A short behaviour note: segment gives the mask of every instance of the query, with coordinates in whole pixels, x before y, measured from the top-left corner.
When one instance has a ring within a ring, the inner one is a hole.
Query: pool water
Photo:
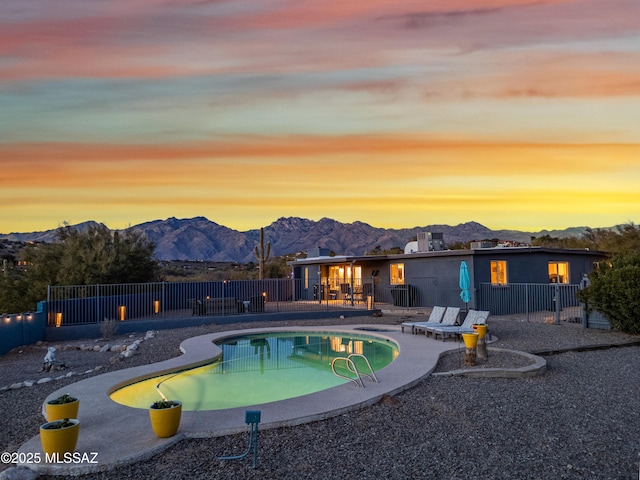
[[[375,372],[393,361],[398,353],[397,344],[375,336],[322,332],[305,334],[299,333],[273,333],[226,338],[215,343],[223,350],[220,358],[207,365],[144,380],[117,390],[110,395],[112,400],[128,406],[146,409],[163,395],[169,399],[182,401],[184,411],[218,410],[256,405],[310,394],[346,383],[348,380],[339,378],[332,372],[331,365],[334,358],[347,356],[352,353],[365,355]],[[369,372],[362,360],[355,357],[354,361],[362,373]],[[346,369],[343,362],[338,362],[337,368],[340,373],[353,377]]]

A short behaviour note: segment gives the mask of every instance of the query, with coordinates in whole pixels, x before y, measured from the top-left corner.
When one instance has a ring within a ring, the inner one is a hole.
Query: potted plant
[[[472,328],[475,332],[479,334],[479,338],[484,338],[486,334],[487,330],[487,325],[485,324],[474,324],[473,323]]]
[[[61,458],[66,452],[74,452],[78,438],[80,421],[76,419],[65,418],[48,422],[40,426],[40,435],[43,451],[50,457],[57,455],[57,458]]]
[[[52,422],[56,420],[65,419],[74,419],[78,417],[79,401],[78,399],[68,394],[64,394],[57,398],[48,401],[45,405],[46,418],[48,422]]]
[[[176,434],[180,423],[182,407],[182,402],[164,399],[153,403],[150,407],[149,412],[152,427],[155,434],[160,438],[170,437]]]

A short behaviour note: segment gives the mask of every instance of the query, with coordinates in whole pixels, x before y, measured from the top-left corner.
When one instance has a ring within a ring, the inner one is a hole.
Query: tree
[[[0,276],[0,313],[5,313],[20,312],[32,310],[24,301],[26,295],[27,285],[20,274],[15,268],[12,268],[8,265],[13,265],[13,262],[9,262],[4,258],[2,273]]]
[[[605,315],[615,329],[632,334],[640,334],[640,253],[629,253],[627,254],[620,254],[613,258],[611,262],[601,262],[590,275],[590,286],[578,292],[578,299],[588,305],[589,310],[595,309]]]
[[[95,227],[91,227],[85,232],[80,232],[73,227],[65,226],[57,230],[58,241],[53,243],[37,244],[26,248],[22,253],[24,258],[30,265],[24,277],[27,284],[25,298],[33,307],[37,302],[46,299],[47,285],[81,285],[127,283],[142,283],[158,280],[159,266],[154,257],[155,245],[144,237],[142,233],[129,229],[121,233],[110,231],[104,224]]]
[[[589,276],[590,285],[578,293],[579,300],[587,304],[589,309],[594,309],[604,314],[615,328],[621,331],[633,334],[640,334],[640,229],[632,224],[618,227],[617,231],[599,230],[588,232],[589,240],[599,249],[606,249],[613,254],[609,260],[598,264],[594,270]]]

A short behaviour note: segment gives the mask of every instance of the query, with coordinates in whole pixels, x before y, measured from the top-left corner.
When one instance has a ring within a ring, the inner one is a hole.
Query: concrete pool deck
[[[40,474],[55,475],[76,475],[107,470],[148,458],[164,450],[182,439],[215,437],[249,431],[244,421],[246,409],[262,410],[260,429],[265,429],[296,425],[324,419],[376,403],[385,395],[392,395],[411,387],[431,373],[443,352],[465,348],[454,341],[445,342],[401,332],[400,326],[364,325],[346,325],[328,327],[283,327],[237,330],[204,335],[185,340],[180,346],[183,355],[163,362],[114,371],[82,380],[53,392],[46,400],[68,393],[80,399],[79,419],[81,423],[76,456],[82,460],[78,463],[23,463]],[[398,344],[400,352],[396,360],[376,373],[379,383],[374,383],[365,379],[365,388],[360,388],[351,382],[310,395],[254,406],[212,411],[183,411],[178,435],[165,439],[157,438],[152,431],[147,410],[129,407],[116,403],[109,398],[109,393],[119,387],[160,374],[205,364],[220,354],[222,350],[211,342],[225,337],[266,332],[324,332],[373,335],[391,340]],[[38,434],[21,446],[19,453],[38,454],[44,458]]]

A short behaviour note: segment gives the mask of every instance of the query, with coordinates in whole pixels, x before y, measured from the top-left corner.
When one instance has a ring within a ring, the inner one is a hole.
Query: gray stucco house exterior
[[[300,299],[327,299],[351,302],[364,301],[372,295],[376,303],[380,302],[409,307],[429,307],[434,305],[459,306],[464,309],[472,308],[489,310],[497,314],[499,310],[519,310],[523,305],[510,305],[512,301],[532,303],[532,308],[553,309],[555,286],[576,286],[593,270],[594,264],[606,258],[604,253],[582,249],[565,249],[538,247],[495,247],[464,250],[431,251],[379,256],[329,256],[327,250],[319,249],[308,252],[307,258],[290,262],[297,285],[302,285],[297,294]],[[470,280],[470,301],[465,304],[460,298],[460,267],[463,260],[467,264]],[[542,287],[542,292],[526,299],[516,287],[523,284],[534,284]]]

